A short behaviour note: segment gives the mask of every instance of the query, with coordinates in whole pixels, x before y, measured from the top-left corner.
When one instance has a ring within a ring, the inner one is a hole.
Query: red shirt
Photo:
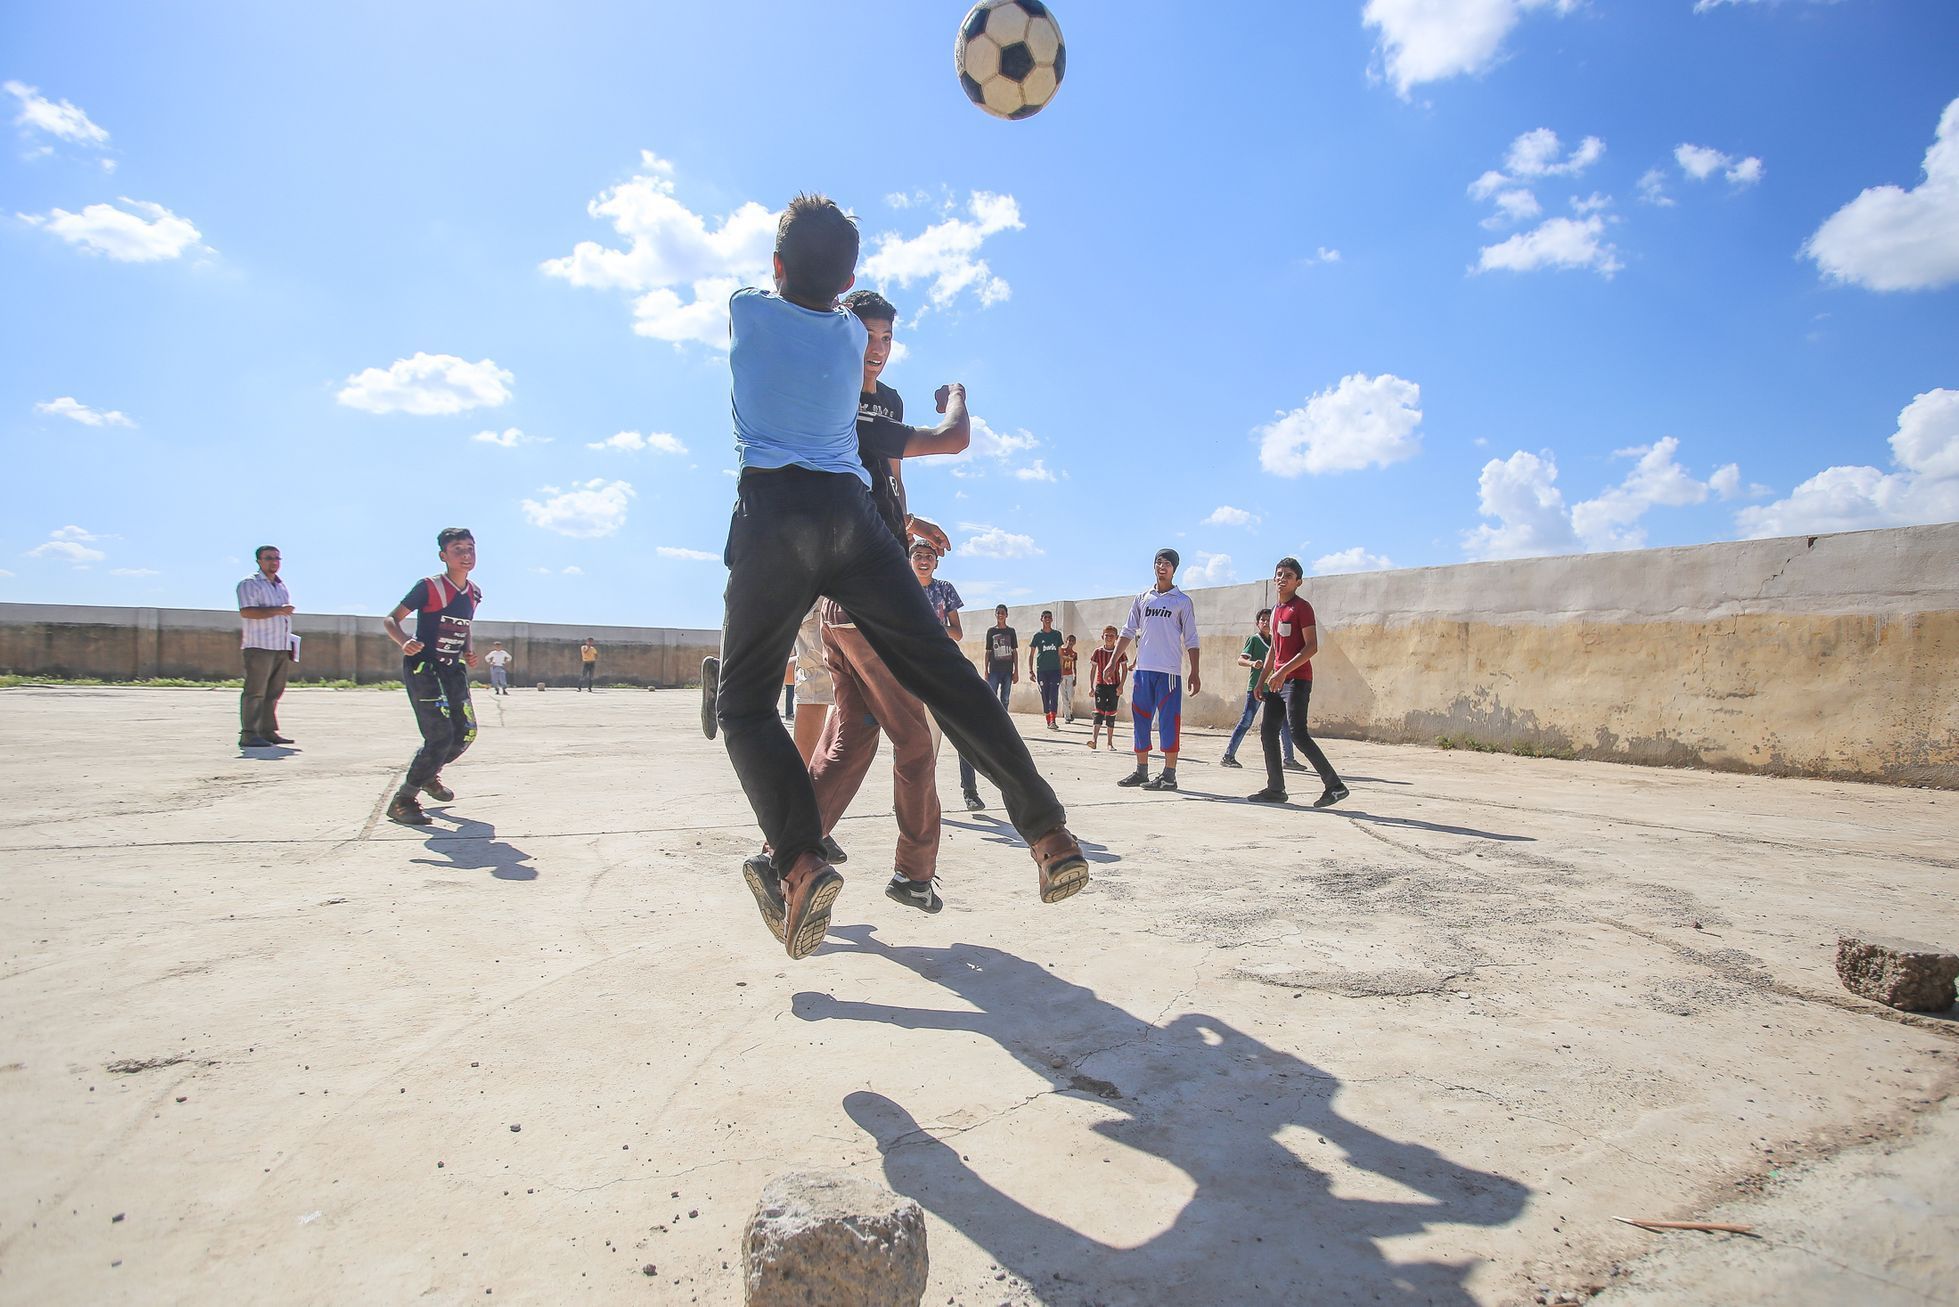
[[[1129,661],[1126,653],[1111,676],[1110,663],[1114,656],[1114,651],[1103,647],[1099,647],[1091,653],[1094,681],[1099,684],[1120,678]]]
[[[1307,601],[1296,595],[1293,600],[1276,605],[1271,615],[1274,649],[1275,667],[1282,666],[1305,648],[1305,632],[1317,626],[1314,611]],[[1312,677],[1311,663],[1309,659],[1296,667],[1287,679],[1311,681]]]

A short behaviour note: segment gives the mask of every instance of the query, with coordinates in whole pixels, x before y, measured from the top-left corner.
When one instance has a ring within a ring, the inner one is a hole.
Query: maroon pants
[[[831,624],[844,619],[841,610],[826,600],[822,642],[836,697],[810,767],[822,831],[828,835],[858,792],[876,754],[880,730],[890,737],[894,756],[894,807],[899,833],[895,857],[896,871],[912,881],[929,881],[935,873],[941,829],[941,814],[935,779],[935,750],[930,717],[922,702],[905,691],[854,626]]]

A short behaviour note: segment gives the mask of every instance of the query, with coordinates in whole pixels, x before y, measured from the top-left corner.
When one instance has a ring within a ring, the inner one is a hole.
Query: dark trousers
[[[1230,738],[1223,756],[1234,759],[1241,742],[1251,724],[1258,716],[1262,697],[1247,691],[1245,703],[1241,717]],[[1285,762],[1293,762],[1293,746],[1289,723],[1281,716],[1281,736]]]
[[[459,757],[476,739],[477,725],[467,679],[467,668],[459,661],[442,662],[423,654],[403,660],[403,679],[412,703],[423,744],[411,762],[401,792],[412,796],[421,786],[438,775],[445,765]]]
[[[254,737],[268,739],[278,733],[276,707],[285,687],[293,663],[287,651],[246,648],[241,651],[243,656],[243,687],[240,704],[241,742]]]
[[[1058,711],[1061,674],[1059,670],[1039,671],[1037,675],[1043,714],[1048,717],[1053,717]]]
[[[595,672],[595,663],[581,663],[581,689],[588,691],[592,690]]]
[[[822,833],[815,795],[802,759],[774,712],[776,691],[803,617],[818,595],[836,599],[904,690],[926,703],[955,749],[1000,788],[1011,822],[1029,841],[1064,823],[1065,813],[1008,717],[941,626],[894,535],[879,517],[864,483],[855,476],[792,468],[742,475],[725,555],[728,568],[717,718],[738,778],[781,867],[821,848]]]
[[[1264,698],[1265,709],[1261,722],[1261,735],[1268,777],[1267,788],[1280,793],[1286,790],[1281,760],[1281,724],[1288,726],[1293,744],[1319,775],[1325,787],[1331,789],[1340,785],[1340,779],[1308,730],[1307,719],[1312,682],[1304,679],[1286,682],[1278,696],[1267,692]]]
[[[1013,684],[1014,669],[1011,664],[990,666],[987,675],[987,686],[996,695],[1002,709],[1010,709],[1010,701]]]

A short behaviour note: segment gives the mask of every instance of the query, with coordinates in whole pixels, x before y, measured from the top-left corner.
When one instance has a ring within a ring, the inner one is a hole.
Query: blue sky
[[[732,465],[722,303],[766,267],[773,213],[797,189],[824,189],[858,214],[866,239],[859,284],[879,284],[904,313],[890,381],[922,415],[937,383],[965,381],[982,428],[973,453],[908,471],[914,507],[953,531],[945,574],[974,602],[1036,601],[1138,590],[1160,543],[1182,549],[1188,586],[1260,577],[1289,552],[1319,572],[1845,529],[1959,518],[1959,21],[1959,5],[1907,0],[1339,0],[1221,6],[1060,0],[1068,78],[1044,113],[1016,124],[985,117],[961,95],[950,57],[963,6],[912,0],[693,4],[17,4],[0,9],[0,443],[0,600],[223,608],[256,543],[278,543],[302,609],[379,613],[432,565],[438,527],[473,527],[490,617],[525,620],[717,626]]]

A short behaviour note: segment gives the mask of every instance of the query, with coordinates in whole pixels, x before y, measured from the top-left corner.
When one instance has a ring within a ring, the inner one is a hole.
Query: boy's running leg
[[[1292,681],[1285,687],[1287,715],[1295,745],[1317,772],[1326,790],[1315,803],[1316,807],[1329,806],[1347,797],[1349,792],[1310,733],[1306,722],[1312,682],[1305,680]]]
[[[840,628],[826,634],[834,637],[837,654],[831,665],[836,670],[840,658],[853,672],[855,694],[890,739],[893,753],[894,814],[899,831],[894,863],[897,873],[909,881],[929,884],[935,874],[941,831],[941,813],[934,777],[935,748],[930,717],[922,703],[903,689],[856,628]],[[846,797],[834,814],[819,784],[819,803],[828,830],[850,801]],[[843,680],[838,677],[838,714],[844,711]]]
[[[1237,767],[1242,765],[1236,761],[1236,753],[1259,707],[1259,699],[1247,691],[1245,705],[1240,718],[1228,742],[1227,747],[1220,759],[1220,766]]]
[[[1267,776],[1266,788],[1248,797],[1255,801],[1283,803],[1287,796],[1283,771],[1281,767],[1280,728],[1286,712],[1284,696],[1268,692],[1264,697],[1261,724],[1261,740]]]
[[[825,625],[821,638],[834,695],[824,730],[815,749],[809,771],[823,834],[828,835],[857,793],[877,753],[880,727],[865,693],[861,674],[843,651],[838,630]]]
[[[417,796],[422,787],[436,776],[447,758],[454,741],[447,702],[432,659],[417,657],[404,660],[403,681],[409,695],[423,743],[409,765],[405,779],[391,800],[387,812],[389,819],[408,825],[428,825],[430,820],[421,810]]]

